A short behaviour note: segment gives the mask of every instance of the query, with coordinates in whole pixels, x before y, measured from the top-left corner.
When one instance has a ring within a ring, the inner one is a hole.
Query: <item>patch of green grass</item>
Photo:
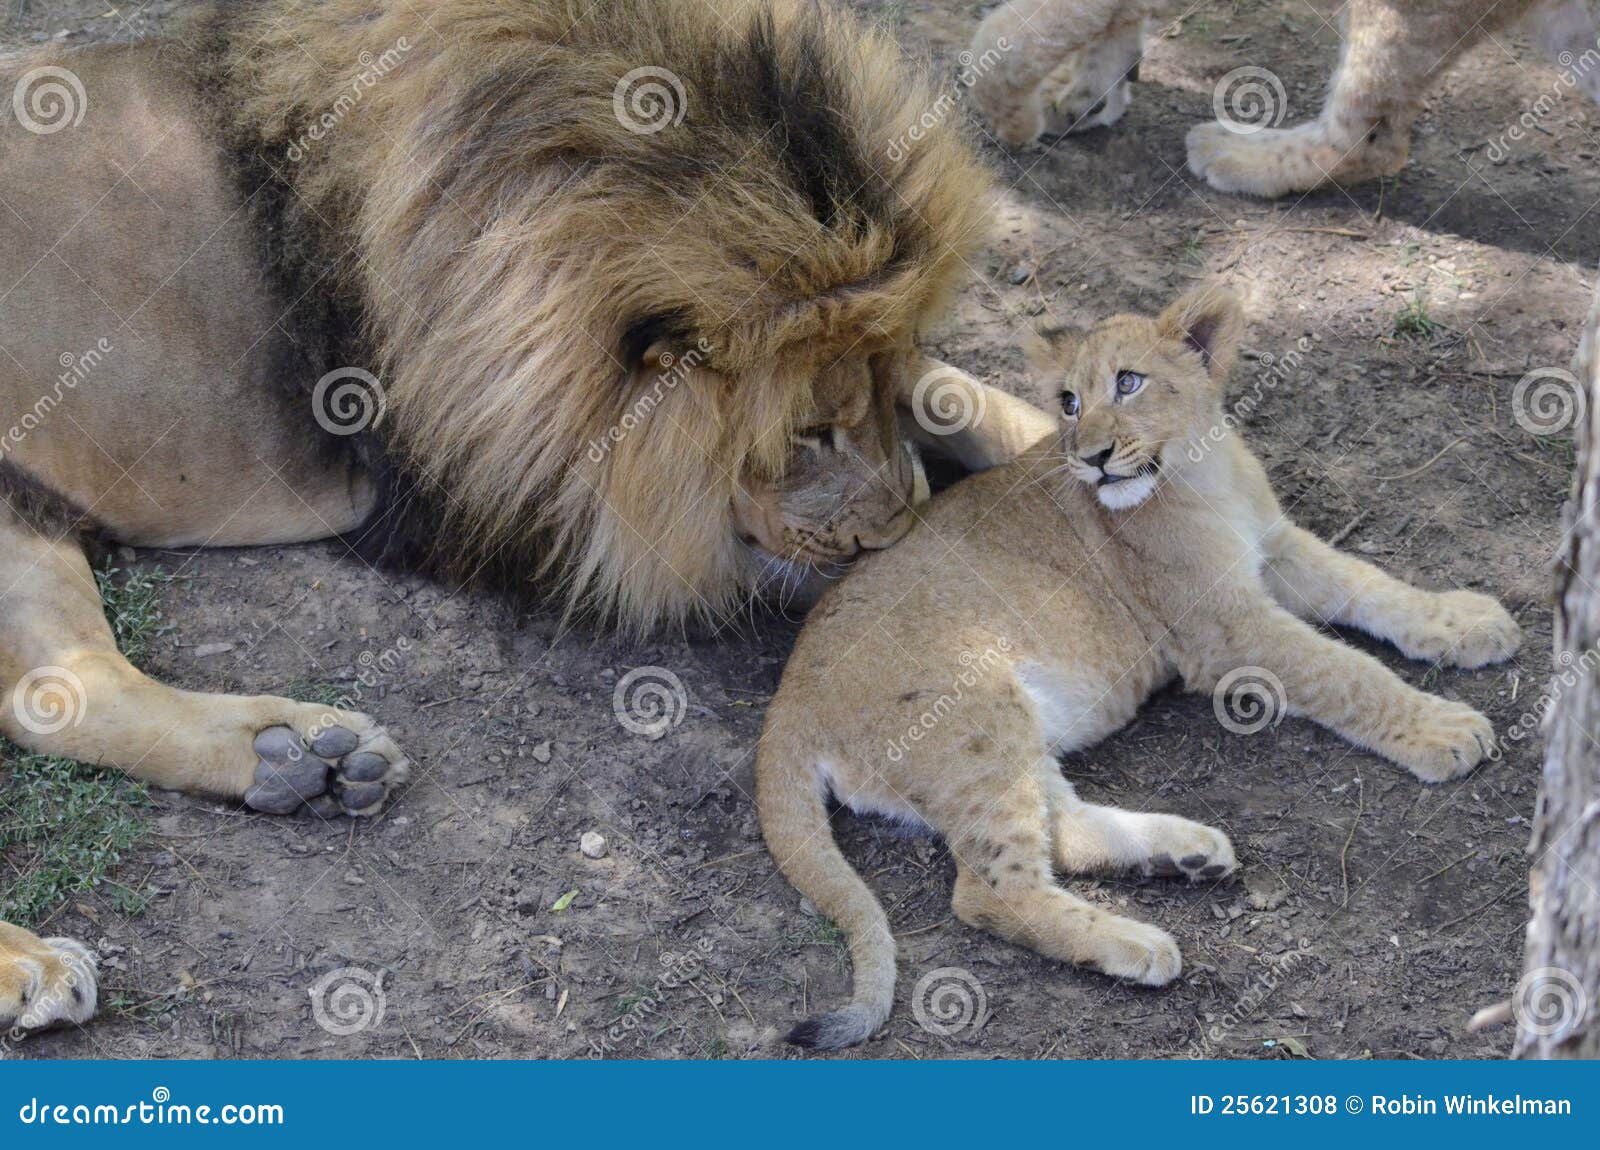
[[[137,811],[148,803],[146,788],[118,773],[95,769],[50,756],[29,754],[0,738],[0,770],[8,779],[0,804],[0,857],[4,858],[6,877],[0,891],[0,919],[26,927],[38,924],[66,899],[100,885],[147,828]],[[128,913],[130,890],[119,888],[112,901],[122,913]]]
[[[148,804],[148,789],[117,772],[92,768],[57,757],[28,753],[0,737],[0,877],[0,919],[26,927],[38,926],[68,898],[102,886],[108,889],[108,902],[118,913],[131,916],[142,912],[149,902],[145,893],[111,881],[108,876],[147,829],[139,811]],[[119,647],[136,666],[143,663],[161,626],[160,591],[172,578],[159,569],[146,572],[103,569],[94,574]]]
[[[289,685],[285,692],[286,697],[299,702],[314,704],[332,708],[336,706],[350,694],[348,687],[331,681],[299,680]]]
[[[1444,329],[1444,325],[1435,319],[1428,313],[1425,293],[1418,291],[1411,300],[1396,314],[1394,322],[1394,334],[1399,337],[1417,340],[1429,340]]]

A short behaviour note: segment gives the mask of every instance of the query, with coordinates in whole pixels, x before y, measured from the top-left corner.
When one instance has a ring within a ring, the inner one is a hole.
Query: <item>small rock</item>
[[[1025,284],[1034,277],[1035,270],[1032,264],[1027,262],[1023,262],[1014,266],[1008,273],[1008,282],[1013,285],[1021,285]]]
[[[603,835],[593,831],[583,833],[580,839],[580,850],[583,855],[591,859],[600,859],[606,856],[608,852],[608,844]]]
[[[194,657],[203,658],[226,653],[234,650],[235,645],[231,642],[205,643],[194,647],[191,652]]]
[[[551,742],[548,740],[543,740],[535,745],[530,752],[537,762],[544,764],[549,763],[552,757]]]

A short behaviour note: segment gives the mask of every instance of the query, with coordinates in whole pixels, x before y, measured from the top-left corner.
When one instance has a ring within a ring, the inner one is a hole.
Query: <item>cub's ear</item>
[[[1058,326],[1049,326],[1040,328],[1027,327],[1019,339],[1019,345],[1023,350],[1029,369],[1037,375],[1054,375],[1067,365],[1082,338],[1078,332]]]
[[[1219,380],[1225,377],[1235,361],[1244,326],[1243,307],[1237,296],[1226,288],[1212,285],[1197,289],[1181,297],[1167,308],[1157,320],[1158,329],[1165,335],[1181,340],[1191,349],[1199,352],[1209,375]]]

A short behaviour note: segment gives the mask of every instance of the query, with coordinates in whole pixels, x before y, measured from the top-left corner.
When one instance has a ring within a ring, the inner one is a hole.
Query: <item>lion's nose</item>
[[[1103,469],[1111,457],[1114,449],[1111,445],[1097,452],[1080,456],[1083,461],[1091,466]]]

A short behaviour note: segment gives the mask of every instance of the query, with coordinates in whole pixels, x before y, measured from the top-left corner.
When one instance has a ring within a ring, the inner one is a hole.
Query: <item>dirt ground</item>
[[[382,818],[359,824],[277,819],[179,795],[155,794],[151,835],[124,860],[117,879],[151,897],[144,914],[127,919],[99,892],[71,899],[45,927],[99,944],[108,1008],[90,1026],[29,1038],[17,1052],[36,1057],[585,1057],[616,1027],[613,1057],[792,1057],[774,1037],[804,1013],[848,994],[848,965],[832,927],[809,915],[763,851],[752,801],[752,751],[796,627],[767,619],[740,636],[633,644],[590,633],[560,635],[553,616],[366,568],[332,544],[256,551],[139,552],[136,566],[173,572],[152,669],[175,683],[203,690],[353,692],[416,758],[417,776]],[[1491,145],[1558,77],[1519,39],[1477,48],[1431,95],[1412,161],[1395,181],[1270,205],[1211,192],[1184,172],[1184,131],[1211,116],[1213,83],[1239,65],[1268,66],[1284,81],[1291,123],[1315,112],[1338,48],[1332,0],[1210,0],[1150,48],[1131,111],[1117,128],[1011,156],[987,146],[1002,187],[994,239],[931,350],[1006,388],[1025,388],[1014,336],[1026,316],[1084,325],[1117,310],[1150,310],[1199,279],[1220,276],[1246,296],[1252,324],[1240,392],[1301,345],[1299,364],[1264,394],[1244,428],[1296,520],[1414,582],[1497,594],[1526,629],[1523,652],[1501,668],[1433,673],[1355,638],[1412,681],[1480,707],[1503,732],[1531,707],[1551,669],[1546,575],[1572,459],[1571,434],[1533,436],[1513,419],[1513,386],[1530,369],[1568,365],[1600,252],[1597,109],[1569,95],[1503,156]],[[1298,719],[1245,737],[1221,729],[1207,697],[1159,695],[1128,729],[1066,766],[1086,798],[1189,815],[1226,829],[1243,863],[1238,875],[1210,888],[1139,879],[1071,883],[1083,896],[1163,926],[1181,942],[1187,969],[1171,988],[1149,992],[1055,964],[951,920],[952,866],[943,846],[845,816],[837,822],[847,853],[884,899],[902,947],[897,1013],[878,1039],[840,1057],[1497,1057],[1509,1049],[1508,1031],[1464,1032],[1473,1010],[1506,997],[1519,975],[1539,743],[1529,737],[1465,779],[1434,788]],[[176,5],[53,0],[7,1],[0,40],[112,37],[155,29]],[[971,3],[863,0],[856,5],[949,75],[984,6]],[[612,714],[617,679],[642,666],[670,669],[689,694],[683,721],[656,740],[629,732]],[[918,980],[953,966],[986,1004],[980,1023],[943,1035],[911,1009]],[[596,861],[578,851],[583,832],[604,834],[610,853]]]

